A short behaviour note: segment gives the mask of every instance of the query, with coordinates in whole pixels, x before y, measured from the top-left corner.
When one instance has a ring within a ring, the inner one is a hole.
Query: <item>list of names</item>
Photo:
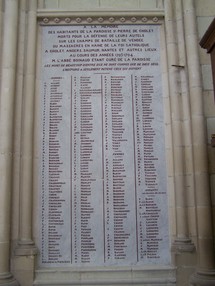
[[[39,182],[41,187],[40,198],[39,224],[40,234],[38,241],[40,252],[40,267],[78,266],[106,266],[117,265],[122,266],[162,264],[170,264],[168,218],[167,187],[162,85],[160,58],[160,25],[80,25],[78,26],[47,26],[42,28],[41,120],[40,169]]]

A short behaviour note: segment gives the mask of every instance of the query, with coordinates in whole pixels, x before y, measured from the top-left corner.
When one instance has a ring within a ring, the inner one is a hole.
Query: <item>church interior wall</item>
[[[215,133],[215,97],[213,87],[213,83],[211,65],[211,59],[210,54],[208,54],[206,50],[199,47],[200,62],[201,66],[203,85],[203,91],[204,113],[206,121],[207,137],[208,150],[209,166],[209,171],[211,190],[211,195],[213,207],[213,218],[215,218],[215,203],[214,199],[215,189],[215,149],[211,145],[211,135]],[[196,0],[196,7],[197,25],[199,40],[200,41],[204,34],[207,30],[214,17],[215,5],[215,1],[209,1],[205,2],[200,0]],[[215,223],[214,226],[215,229]]]
[[[91,12],[98,16],[99,11],[110,13],[116,11],[136,12],[140,10],[151,15],[165,14],[170,1],[166,0],[40,0],[36,1],[19,0],[18,18],[15,62],[12,67],[15,71],[15,90],[13,114],[10,115],[13,120],[13,132],[10,136],[11,142],[7,151],[1,149],[1,157],[4,152],[12,153],[12,167],[8,169],[11,177],[11,232],[10,237],[11,241],[10,254],[11,272],[21,286],[32,286],[35,277],[36,259],[36,250],[16,250],[19,245],[20,233],[29,237],[31,233],[37,231],[34,224],[37,213],[37,206],[35,202],[37,198],[37,181],[34,175],[29,179],[23,169],[27,170],[30,165],[30,172],[38,167],[38,150],[34,147],[38,145],[38,138],[39,122],[34,120],[39,117],[39,97],[28,103],[28,94],[31,98],[39,94],[40,78],[40,54],[36,49],[40,40],[39,29],[36,25],[36,13],[53,14],[60,12],[65,13],[71,11],[80,13]],[[198,158],[198,142],[192,142],[193,137],[198,139],[198,124],[196,120],[190,127],[189,111],[185,108],[180,110],[180,122],[184,127],[178,127],[177,118],[170,118],[177,104],[170,97],[172,87],[166,83],[166,89],[170,88],[170,94],[164,99],[167,104],[165,108],[167,114],[167,122],[169,126],[166,131],[168,159],[168,189],[173,191],[169,191],[169,213],[172,244],[177,238],[178,224],[182,222],[176,217],[186,208],[187,232],[195,248],[187,248],[185,252],[176,246],[173,247],[172,256],[173,269],[177,269],[176,273],[177,286],[189,285],[189,278],[195,271],[197,264],[197,252],[201,250],[200,236],[198,232],[199,216],[197,220],[198,211],[210,217],[210,210],[196,207],[196,200],[193,165],[193,156]],[[213,215],[213,225],[215,230],[215,149],[211,145],[211,135],[215,133],[215,104],[211,66],[210,55],[199,46],[198,49],[201,77],[198,88],[202,90],[202,97],[204,122],[199,124],[199,128],[205,132],[207,149],[206,158],[197,172],[202,173],[208,170],[205,176],[209,176],[209,186]],[[201,39],[214,17],[215,9],[215,0],[194,0],[197,28],[198,42]],[[3,66],[3,57],[5,53],[3,49],[4,31],[6,23],[4,19],[5,9],[5,1],[0,1],[0,90],[6,90],[2,80],[2,76],[7,68]],[[177,186],[175,186],[174,177],[180,178],[181,167],[185,172],[186,202],[176,208],[176,195]],[[177,30],[184,21],[175,9],[180,7],[179,3],[187,1],[176,0],[173,13],[175,18],[164,20],[165,25],[171,24]],[[34,190],[29,199],[34,205],[29,205],[28,210],[23,212],[25,201],[25,193],[22,193],[21,188],[26,181]],[[186,93],[186,83],[182,82],[182,90],[183,98],[177,98],[182,106],[189,105],[188,109],[192,110],[191,106],[194,100],[187,100]],[[174,55],[168,55],[172,49],[172,44],[177,46],[172,39],[164,35],[167,45],[163,49],[162,54],[169,59]],[[179,159],[182,148],[184,156],[183,166],[178,166],[178,175],[173,163],[173,152]],[[0,285],[18,285],[5,282],[4,277],[1,283],[1,268],[7,268],[0,258]],[[178,146],[172,142],[172,136],[178,137],[179,142],[182,132],[184,145]],[[207,266],[211,267],[213,258],[203,257],[204,261],[209,261]],[[33,110],[34,114],[25,114],[26,105],[29,106],[29,110]],[[3,105],[3,94],[0,94],[0,113]],[[209,238],[209,245],[211,242],[211,233],[206,228],[206,234]],[[51,279],[51,274],[43,273],[41,277]],[[30,57],[34,57],[32,66],[28,64]],[[185,40],[185,47],[188,47],[189,34]],[[180,76],[183,80],[186,73],[179,71]],[[28,221],[27,214],[32,212],[33,207],[33,214]],[[26,121],[35,127],[31,131]],[[201,195],[205,204],[209,202],[204,200],[204,191]],[[29,25],[33,28],[32,39]],[[207,184],[202,183],[202,188],[207,188]],[[193,130],[196,127],[194,136],[190,134]],[[180,134],[173,130],[182,130]],[[2,124],[0,132],[5,129]],[[205,219],[202,215],[202,226]],[[31,229],[24,227],[29,224]],[[179,34],[177,41],[179,44],[180,38]],[[179,57],[185,56],[179,53]],[[198,141],[203,143],[202,138]],[[35,237],[35,232],[31,238]],[[167,33],[171,33],[170,29]]]

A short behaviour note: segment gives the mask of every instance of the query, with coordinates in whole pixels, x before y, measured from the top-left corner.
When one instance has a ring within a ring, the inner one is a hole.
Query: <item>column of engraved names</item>
[[[91,96],[92,98],[92,82],[90,76],[80,76],[80,114],[81,118],[80,123],[80,155],[81,161],[80,165],[81,189],[81,263],[90,262],[90,252],[96,251],[94,240],[92,236],[92,232],[90,227],[89,222],[93,213],[94,213],[94,209],[91,204],[92,192],[92,181],[95,180],[92,176],[92,172],[90,170],[90,163],[93,159],[92,156],[94,140],[91,136],[93,129],[93,118]]]
[[[143,197],[143,210],[144,208],[143,218],[145,226],[145,232],[146,234],[144,240],[146,248],[144,251],[144,255],[146,255],[147,259],[156,259],[160,258],[159,253],[159,232],[158,221],[160,209],[156,202],[156,196],[158,196],[158,185],[157,181],[158,171],[156,167],[156,161],[159,159],[154,155],[155,137],[156,133],[153,127],[154,118],[153,109],[152,109],[155,103],[153,102],[154,90],[154,76],[141,76],[142,114],[143,129],[144,155],[144,164],[145,188],[145,193]]]
[[[80,139],[78,128],[79,124],[79,116],[78,118],[79,110],[79,106],[77,96],[77,77],[71,77],[71,120],[72,124],[71,129],[72,129],[71,134],[71,148],[70,152],[71,152],[72,171],[71,178],[72,178],[71,183],[71,227],[72,231],[71,242],[71,250],[72,263],[78,263],[78,257],[79,253],[78,249],[79,235],[78,236],[79,230],[79,226],[77,213],[80,212],[80,207],[78,203],[78,184],[77,186],[79,170],[78,167],[80,163],[79,161],[78,146]]]
[[[94,77],[81,75],[74,78],[72,82],[73,112],[73,119],[74,123],[73,132],[73,145],[72,149],[73,155],[73,170],[74,170],[72,187],[73,207],[72,218],[73,216],[73,236],[72,245],[74,253],[74,262],[79,264],[84,263],[96,263],[96,252],[99,252],[98,239],[96,237],[96,233],[100,234],[100,230],[98,233],[96,228],[104,228],[98,224],[94,224],[95,218],[99,222],[98,216],[100,209],[100,207],[97,202],[101,198],[100,185],[102,181],[97,171],[100,167],[101,163],[99,163],[101,158],[96,154],[101,144],[97,134],[101,130],[96,123],[97,120],[95,111],[97,108],[97,101],[99,101],[99,105],[101,110],[101,88],[95,88],[95,81]]]
[[[47,182],[46,165],[48,164],[46,163],[47,159],[48,151],[46,145],[47,138],[47,134],[46,130],[48,121],[46,117],[47,103],[47,84],[48,83],[44,82],[43,89],[43,101],[42,122],[42,167],[41,172],[42,182],[41,209],[41,221],[42,225],[41,236],[41,255],[42,263],[46,263],[48,260],[45,251],[46,248],[47,250],[46,236],[48,227],[46,221],[46,207],[45,203],[47,199],[47,194],[46,190],[48,189]]]
[[[134,198],[134,192],[131,192],[134,177],[133,170],[133,151],[132,153],[133,140],[130,134],[130,123],[132,120],[131,103],[129,95],[127,93],[127,77],[120,75],[112,75],[108,77],[104,77],[105,96],[104,105],[104,131],[105,139],[104,143],[105,147],[105,157],[104,161],[105,165],[105,210],[106,216],[105,223],[105,247],[106,245],[105,261],[110,262],[122,261],[127,261],[136,259],[135,249],[133,246],[135,242],[134,236],[132,228],[135,227],[135,218],[134,211],[135,207]]]
[[[126,223],[127,213],[131,211],[127,207],[129,206],[125,203],[125,179],[124,179],[126,175],[125,171],[124,160],[125,155],[122,149],[122,144],[128,140],[124,136],[124,132],[123,119],[125,115],[123,113],[123,105],[124,101],[122,89],[122,85],[125,78],[124,76],[111,76],[111,99],[112,121],[112,142],[113,160],[112,164],[113,172],[113,203],[114,225],[114,259],[126,259],[126,241],[131,234],[125,231],[124,224]]]
[[[63,162],[60,157],[60,152],[61,146],[59,137],[59,133],[60,125],[62,121],[62,116],[61,112],[62,106],[63,93],[59,91],[61,84],[61,77],[53,77],[51,80],[50,86],[49,127],[49,143],[48,148],[49,152],[48,156],[48,176],[49,180],[48,195],[48,259],[49,263],[58,263],[60,262],[67,263],[71,261],[65,261],[62,252],[61,254],[62,231],[65,224],[64,217],[62,210],[65,202],[62,189],[66,182],[61,179],[62,167]]]
[[[137,206],[139,216],[136,217],[137,221],[137,261],[138,261],[144,258],[144,251],[145,247],[143,241],[145,235],[143,221],[142,222],[143,209],[142,211],[143,205],[141,194],[143,191],[143,181],[144,181],[142,168],[143,164],[143,132],[142,115],[141,117],[142,112],[140,92],[139,87],[140,83],[139,76],[135,75],[131,75],[132,96],[133,108],[133,123],[134,143],[134,147],[135,169],[135,188],[138,193],[138,197]]]
[[[113,200],[112,187],[112,179],[111,170],[110,166],[112,165],[112,157],[110,156],[112,148],[111,143],[111,125],[112,125],[110,120],[111,116],[111,110],[109,109],[110,103],[110,89],[109,76],[105,75],[102,78],[102,96],[103,98],[102,103],[103,113],[102,111],[103,119],[103,137],[104,135],[103,144],[103,161],[104,167],[103,165],[104,175],[104,204],[103,209],[105,221],[104,234],[104,262],[110,261],[113,256],[113,239],[111,233],[111,227],[113,223],[112,200]]]

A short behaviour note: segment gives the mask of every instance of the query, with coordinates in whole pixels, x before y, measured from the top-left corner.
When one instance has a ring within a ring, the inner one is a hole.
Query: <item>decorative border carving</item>
[[[128,16],[126,15],[116,15],[112,16],[70,16],[72,17],[66,16],[67,17],[59,16],[45,16],[43,17],[39,16],[39,23],[42,25],[69,25],[88,24],[92,24],[90,25],[97,24],[147,24],[160,24],[163,19],[163,16],[154,16],[132,15]]]

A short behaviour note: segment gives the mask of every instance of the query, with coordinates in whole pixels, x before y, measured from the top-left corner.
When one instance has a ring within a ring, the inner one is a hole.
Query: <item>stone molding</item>
[[[121,267],[120,269],[108,268],[86,268],[72,271],[64,269],[57,272],[53,269],[54,270],[40,270],[36,271],[36,279],[34,282],[34,286],[44,285],[48,286],[54,286],[52,285],[60,286],[71,285],[75,286],[82,285],[100,285],[115,286],[120,285],[124,286],[127,285],[148,285],[171,286],[176,285],[175,273],[176,269],[170,266],[161,266],[157,265],[159,266],[140,268],[142,267]]]
[[[28,256],[37,255],[39,251],[38,250],[33,241],[29,240],[31,241],[27,241],[25,242],[19,241],[17,246],[14,251],[16,256]]]
[[[198,286],[214,286],[215,284],[215,272],[213,271],[210,271],[206,272],[197,272],[191,276],[190,281],[191,285]]]
[[[192,239],[175,239],[175,240],[172,245],[172,252],[179,253],[185,252],[189,252],[191,253],[195,251],[196,249],[195,245],[194,244],[191,240]]]
[[[43,15],[43,13],[38,13],[38,20],[41,25],[69,25],[92,24],[90,25],[97,24],[109,24],[107,25],[115,24],[162,24],[164,16],[161,14],[148,15],[137,13],[132,12],[128,14],[120,14],[120,15],[116,13],[104,14],[101,13],[95,16],[93,13],[87,15],[79,14],[75,15],[71,13],[71,15],[62,14],[58,13],[54,14],[47,14]]]
[[[0,286],[19,286],[19,284],[13,276],[9,273],[1,273],[0,276]]]

